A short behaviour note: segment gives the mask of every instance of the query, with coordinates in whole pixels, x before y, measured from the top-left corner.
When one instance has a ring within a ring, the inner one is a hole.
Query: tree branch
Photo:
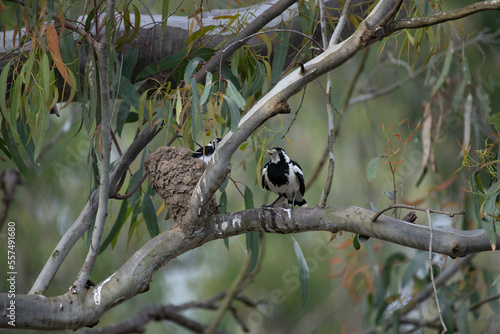
[[[314,207],[293,209],[279,208],[260,208],[213,216],[203,224],[203,228],[195,230],[188,236],[176,228],[163,233],[150,240],[110,277],[83,293],[76,294],[68,293],[61,296],[48,298],[40,295],[16,295],[16,322],[26,324],[25,329],[75,329],[96,324],[102,315],[111,308],[147,290],[155,272],[171,260],[188,251],[213,240],[255,231],[285,234],[313,231],[327,231],[335,233],[342,231],[360,234],[412,248],[424,250],[429,250],[429,227],[409,223],[386,216],[380,216],[376,223],[371,222],[373,211],[357,207]],[[460,257],[479,252],[491,251],[491,246],[484,230],[464,231],[434,227],[433,232],[432,248],[434,252],[454,257]],[[0,295],[0,307],[6,307],[10,300],[5,293]],[[7,318],[1,317],[0,328],[8,327]],[[36,320],[31,316],[34,311],[38,314]],[[58,314],[57,318],[52,317],[54,313]],[[500,235],[496,241],[500,244]],[[435,285],[439,286],[439,278]]]

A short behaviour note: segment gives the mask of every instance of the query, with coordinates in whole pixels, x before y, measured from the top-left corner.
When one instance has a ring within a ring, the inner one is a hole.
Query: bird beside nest
[[[159,148],[154,152],[148,155],[144,162],[144,166],[145,170],[149,176],[151,186],[161,197],[165,202],[171,216],[176,224],[182,224],[184,218],[188,212],[192,194],[199,180],[207,167],[203,160],[192,157],[189,149],[182,147],[169,147],[165,146]],[[205,219],[213,215],[218,213],[216,200],[213,197],[207,204],[204,211],[201,214],[201,218]]]

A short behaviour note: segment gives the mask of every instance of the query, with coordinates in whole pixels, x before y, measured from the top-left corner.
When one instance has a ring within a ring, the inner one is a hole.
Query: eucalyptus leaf
[[[308,304],[310,289],[310,280],[309,269],[303,253],[298,243],[295,238],[291,236],[293,244],[294,251],[295,251],[298,263],[299,278],[301,290],[301,312],[304,312]]]

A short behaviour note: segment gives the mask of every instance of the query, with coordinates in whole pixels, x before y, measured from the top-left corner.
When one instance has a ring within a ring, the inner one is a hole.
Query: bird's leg
[[[264,205],[261,207],[274,207],[275,204],[280,201],[281,198],[282,200],[283,196],[279,195],[279,196],[272,204],[268,205]]]
[[[292,196],[292,208],[294,208],[295,204],[295,191]]]
[[[274,206],[282,197],[280,194],[278,197],[273,203],[268,206],[273,207],[274,207]]]

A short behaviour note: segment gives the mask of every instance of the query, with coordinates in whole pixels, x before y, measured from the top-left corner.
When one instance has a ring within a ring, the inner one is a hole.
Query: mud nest
[[[149,176],[151,186],[164,200],[169,211],[176,224],[180,224],[188,211],[192,193],[201,176],[206,168],[206,164],[202,160],[191,157],[190,151],[183,147],[160,147],[155,152],[148,155],[145,160],[144,165],[145,169]],[[201,214],[203,219],[210,216],[218,213],[216,200],[212,198],[207,205],[205,210]]]

